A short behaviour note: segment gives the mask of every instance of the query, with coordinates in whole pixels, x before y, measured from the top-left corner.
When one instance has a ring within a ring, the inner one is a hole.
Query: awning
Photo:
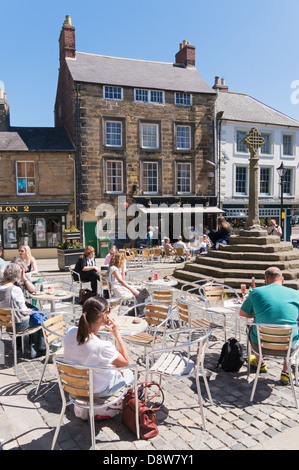
[[[157,206],[146,207],[142,205],[137,205],[138,210],[145,214],[167,214],[171,213],[174,214],[195,213],[210,214],[223,213],[223,210],[215,206],[208,206],[208,207],[200,205],[194,207],[186,205],[181,206],[173,205],[168,207],[163,205]]]

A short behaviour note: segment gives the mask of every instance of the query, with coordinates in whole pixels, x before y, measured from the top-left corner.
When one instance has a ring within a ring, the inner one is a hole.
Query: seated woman
[[[78,327],[73,327],[69,330],[64,339],[64,359],[84,366],[123,367],[127,366],[130,362],[128,352],[124,342],[119,332],[118,326],[115,319],[108,317],[109,309],[109,304],[105,299],[97,296],[87,299],[83,306],[83,312],[79,321]],[[115,370],[102,371],[94,374],[94,386],[95,396],[102,397],[109,396],[126,385],[130,385],[133,381],[133,374],[131,370],[127,369],[122,372]],[[110,341],[102,340],[96,336],[101,326],[104,326],[113,336],[116,343],[116,348]]]
[[[16,263],[10,263],[5,269],[2,282],[0,286],[0,308],[11,308],[18,309],[15,313],[15,320],[16,332],[24,331],[29,328],[32,328],[37,326],[35,319],[31,316],[32,310],[26,306],[25,299],[21,288],[14,283],[21,283],[21,269]],[[29,336],[30,346],[30,354],[31,358],[37,357],[44,354],[46,349],[42,331],[40,330]]]
[[[14,257],[11,262],[16,264],[20,267],[21,271],[21,277],[19,282],[14,282],[15,286],[19,286],[22,290],[23,293],[26,300],[26,306],[31,309],[34,305],[33,304],[28,302],[28,299],[29,295],[35,292],[35,288],[33,284],[30,279],[30,275],[26,272],[26,264],[25,260],[19,257]]]
[[[122,275],[122,268],[125,261],[124,253],[116,252],[111,258],[110,265],[108,269],[106,279],[111,285],[111,289],[113,293],[116,297],[122,297],[122,299],[132,299],[134,296],[136,299],[136,303],[143,303],[148,296],[149,298],[149,294],[146,288],[140,289],[140,286],[136,286],[132,283],[126,282]]]
[[[218,216],[217,221],[218,231],[212,230],[209,233],[209,237],[211,241],[214,245],[217,250],[220,242],[221,243],[227,244],[232,233],[232,229],[231,225],[227,222],[223,216]]]
[[[100,280],[100,268],[97,267],[95,263],[95,252],[93,246],[87,246],[84,251],[83,255],[81,255],[77,261],[76,265],[74,270],[79,274],[82,281],[91,282],[91,289],[96,296],[97,292],[97,281]],[[74,275],[74,280],[76,281],[79,279],[75,279],[76,275]]]
[[[169,238],[165,238],[164,248],[166,248],[167,252],[170,254],[175,254],[176,252],[172,245],[171,246],[170,240]]]
[[[31,250],[29,246],[27,245],[21,245],[19,249],[19,257],[26,261],[26,272],[31,274],[35,274],[38,273],[38,269],[37,264],[35,259],[31,254]]]

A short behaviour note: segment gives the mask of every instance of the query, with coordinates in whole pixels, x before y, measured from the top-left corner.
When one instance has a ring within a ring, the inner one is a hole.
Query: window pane
[[[26,162],[17,162],[17,176],[20,177],[26,177]]]
[[[148,102],[148,90],[138,89],[136,90],[135,91],[135,100],[138,101],[144,102]]]
[[[26,162],[26,174],[27,178],[29,177],[33,178],[35,176],[34,173],[34,162]]]
[[[237,151],[240,152],[248,152],[247,146],[243,143],[243,140],[246,136],[246,132],[242,131],[237,131],[236,135],[237,143]]]
[[[191,130],[190,126],[177,126],[177,149],[190,149],[191,147]]]
[[[123,188],[122,187],[122,162],[118,161],[107,161],[106,164],[106,177],[107,191],[110,192],[122,192]]]
[[[142,147],[147,148],[158,148],[158,127],[157,125],[143,124],[142,127]]]
[[[157,193],[158,191],[158,164],[155,162],[144,162],[143,165],[143,184],[144,192]]]
[[[178,105],[190,106],[191,104],[191,96],[190,94],[182,93],[175,93],[175,104]]]
[[[191,191],[191,165],[188,163],[179,163],[177,167],[177,180],[178,192],[183,193],[190,193]]]
[[[106,121],[106,145],[109,146],[119,146],[119,148],[122,144],[122,126],[120,122],[112,122],[108,121],[107,123]]]
[[[159,91],[150,91],[150,98],[151,102],[158,103],[163,103],[163,92]]]
[[[245,195],[247,194],[247,168],[245,167],[236,167],[236,187],[235,185],[236,190],[236,194],[240,194]]]
[[[265,195],[270,195],[270,169],[268,168],[260,168],[260,194]]]
[[[293,155],[293,140],[291,135],[283,135],[283,154],[286,155]]]
[[[285,174],[283,186],[283,194],[287,196],[291,196],[292,194],[292,169],[286,169],[285,172]]]
[[[271,134],[263,134],[262,132],[261,136],[265,139],[265,143],[262,145],[260,153],[261,152],[263,154],[271,154]]]
[[[122,88],[118,87],[104,87],[104,97],[105,99],[122,100]]]

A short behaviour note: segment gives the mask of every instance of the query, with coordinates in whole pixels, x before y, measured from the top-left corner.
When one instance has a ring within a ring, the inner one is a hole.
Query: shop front
[[[67,220],[66,221],[70,201],[37,201],[22,203],[17,202],[5,203],[0,203],[0,232],[1,242],[4,252],[4,256],[6,260],[12,259],[17,253],[19,246],[24,245],[29,245],[33,254],[37,259],[46,257],[55,258],[57,255],[57,246],[62,240],[62,231],[66,228]]]

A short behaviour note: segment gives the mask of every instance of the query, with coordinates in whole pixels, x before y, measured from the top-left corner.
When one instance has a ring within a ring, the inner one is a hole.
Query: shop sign
[[[24,213],[39,213],[52,212],[50,213],[57,212],[61,213],[64,212],[64,213],[68,212],[68,210],[67,205],[36,205],[38,204],[32,205],[23,205],[13,204],[10,204],[6,205],[0,205],[0,214]]]

